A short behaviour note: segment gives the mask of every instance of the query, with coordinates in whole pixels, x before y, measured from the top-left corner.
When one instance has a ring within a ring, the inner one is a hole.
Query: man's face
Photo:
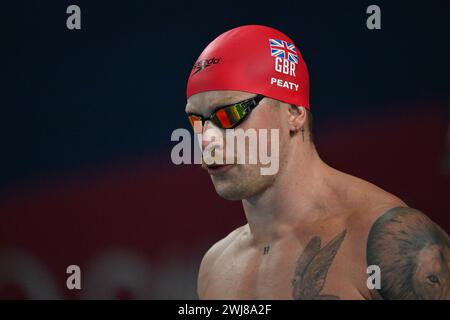
[[[267,129],[266,137],[268,137],[266,146],[269,154],[272,146],[270,129],[279,129],[279,138],[276,142],[279,147],[279,168],[278,172],[272,175],[262,175],[260,169],[267,166],[260,163],[259,155],[257,158],[257,164],[248,164],[248,140],[246,140],[246,164],[237,164],[236,157],[238,152],[233,150],[234,164],[225,164],[225,157],[228,147],[231,151],[230,142],[226,140],[225,129],[220,128],[210,121],[206,121],[203,126],[202,145],[203,150],[208,147],[216,152],[221,151],[223,155],[223,165],[211,164],[207,165],[203,163],[202,167],[206,169],[210,175],[217,193],[225,199],[234,200],[248,199],[263,192],[272,185],[283,166],[283,160],[289,141],[282,141],[288,139],[289,133],[286,125],[283,126],[282,115],[279,102],[269,98],[264,98],[245,120],[233,129],[254,129],[258,134],[261,129]],[[257,95],[245,92],[224,90],[222,91],[209,91],[196,94],[189,98],[185,112],[199,115],[206,119],[219,107],[239,102],[255,97]],[[211,138],[219,136],[223,137],[218,140]],[[257,140],[259,150],[260,146],[259,136]]]

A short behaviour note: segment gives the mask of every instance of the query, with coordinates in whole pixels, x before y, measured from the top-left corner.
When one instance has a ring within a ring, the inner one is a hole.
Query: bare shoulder
[[[450,243],[449,238],[445,231],[427,217],[426,213],[410,207],[399,198],[364,180],[355,182],[355,188],[362,190],[356,197],[354,206],[356,210],[349,216],[347,223],[354,240],[352,246],[354,252],[360,265],[363,261],[365,266],[379,266],[381,281],[381,289],[370,290],[371,298],[394,299],[450,299]]]
[[[200,267],[198,276],[197,285],[197,292],[200,299],[204,296],[203,293],[208,283],[210,273],[213,268],[215,263],[219,257],[223,254],[228,247],[233,244],[235,240],[247,227],[247,224],[234,230],[225,237],[214,244],[206,253],[203,257]]]
[[[377,219],[391,208],[400,207],[408,207],[408,205],[398,197],[391,193],[365,180],[346,174],[345,180],[350,187],[347,188],[347,194],[352,195],[348,197],[346,205],[352,209],[348,217],[348,221],[349,227],[366,239],[372,225]]]
[[[375,265],[379,267],[381,272],[381,288],[377,291],[383,299],[450,299],[450,241],[448,235],[436,224],[420,211],[409,207],[394,207],[382,214],[372,225],[368,235],[366,255],[368,265]]]

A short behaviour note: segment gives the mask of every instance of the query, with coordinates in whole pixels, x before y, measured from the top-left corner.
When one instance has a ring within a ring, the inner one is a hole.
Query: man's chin
[[[242,179],[234,184],[232,180],[224,181],[225,180],[218,181],[213,179],[213,183],[217,194],[221,197],[227,200],[242,200],[249,199],[253,197],[262,193],[269,188],[271,184],[261,184],[257,185],[254,183],[245,183]]]
[[[215,186],[216,193],[221,197],[227,200],[240,200],[244,199],[243,195],[235,190],[235,189],[228,187],[229,188],[217,187]]]
[[[241,200],[245,198],[245,194],[240,189],[238,184],[233,182],[229,180],[228,181],[220,180],[215,180],[212,176],[212,181],[216,192],[219,196],[227,200]]]

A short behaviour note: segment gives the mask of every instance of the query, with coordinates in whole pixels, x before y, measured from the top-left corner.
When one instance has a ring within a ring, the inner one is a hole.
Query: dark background
[[[19,1],[2,5],[2,76],[4,84],[1,97],[0,218],[0,297],[51,298],[194,298],[195,276],[201,256],[210,245],[244,222],[240,202],[227,202],[216,195],[207,175],[195,166],[174,166],[170,160],[172,130],[188,125],[184,112],[186,81],[193,64],[205,46],[222,32],[244,24],[262,24],[277,28],[292,38],[308,64],[311,81],[311,109],[314,115],[314,132],[317,148],[323,160],[336,168],[374,183],[424,212],[446,229],[450,231],[449,101],[449,5],[447,1],[235,1],[152,2],[148,1]],[[65,286],[65,268],[72,263],[83,269],[83,291],[69,291]],[[374,3],[381,7],[382,30],[366,29],[366,7]],[[68,30],[66,9],[72,3],[81,7],[82,30]]]

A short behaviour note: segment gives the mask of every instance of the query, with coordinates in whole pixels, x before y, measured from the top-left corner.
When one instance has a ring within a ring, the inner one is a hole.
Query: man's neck
[[[257,245],[265,245],[277,240],[288,234],[292,228],[301,224],[308,225],[319,218],[317,212],[321,210],[313,210],[323,203],[323,198],[330,194],[329,177],[332,168],[323,163],[315,150],[302,157],[297,157],[297,162],[289,161],[281,173],[277,177],[273,185],[260,194],[251,198],[242,200],[245,213],[253,239]]]

